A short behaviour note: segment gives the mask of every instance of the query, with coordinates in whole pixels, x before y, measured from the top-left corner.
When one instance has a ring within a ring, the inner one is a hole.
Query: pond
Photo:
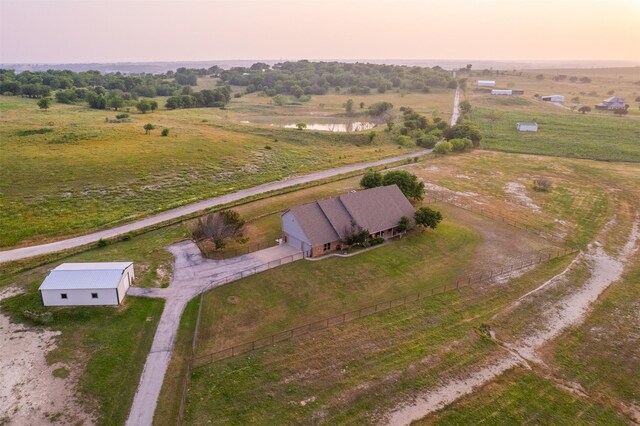
[[[356,132],[369,130],[375,127],[377,123],[364,121],[356,121],[333,119],[324,120],[316,117],[309,119],[309,117],[293,117],[283,118],[273,119],[258,118],[251,120],[245,120],[239,121],[242,123],[269,124],[267,125],[294,129],[297,128],[297,123],[306,123],[306,130],[313,130],[335,132]]]

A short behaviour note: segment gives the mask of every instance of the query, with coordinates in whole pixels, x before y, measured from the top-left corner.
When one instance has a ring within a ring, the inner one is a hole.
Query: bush
[[[125,119],[129,117],[129,114],[127,113],[124,113],[116,115],[116,119]]]
[[[270,150],[273,148],[269,145],[265,145],[264,149],[269,150]]]
[[[379,236],[379,237],[374,238],[369,241],[371,242],[369,242],[371,246],[377,245],[382,243],[386,241],[385,240],[383,237]]]
[[[452,139],[448,141],[452,146],[452,151],[458,152],[473,148],[473,144],[471,140],[467,138],[455,138],[457,139]]]
[[[97,243],[97,247],[99,248],[103,248],[107,246],[108,246],[109,242],[108,241],[101,238]]]
[[[442,215],[439,211],[432,209],[428,207],[422,207],[417,209],[414,216],[417,225],[421,225],[430,228],[435,229],[442,220],[443,219]]]
[[[425,148],[430,149],[434,148],[437,143],[439,139],[438,137],[430,133],[422,136],[418,137],[416,141],[416,145]]]
[[[551,190],[552,185],[552,181],[549,178],[541,177],[533,180],[533,186],[534,190],[543,192],[547,192]]]
[[[399,135],[396,139],[396,141],[400,146],[409,147],[413,145],[414,145],[413,139],[410,137],[406,135]]]
[[[382,186],[383,178],[382,174],[374,170],[370,170],[365,173],[360,182],[360,186],[366,189]]]
[[[170,131],[171,130],[167,128],[163,128],[162,132],[161,133],[162,136],[168,136]]]
[[[448,141],[442,141],[436,144],[433,152],[437,154],[441,154],[443,155],[448,153],[452,151],[452,144]]]

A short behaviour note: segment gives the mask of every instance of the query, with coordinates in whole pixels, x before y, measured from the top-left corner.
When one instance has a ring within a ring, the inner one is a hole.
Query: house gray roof
[[[403,215],[412,220],[415,210],[396,184],[349,193],[335,197],[294,207],[288,210],[292,213],[308,238],[310,244],[314,246],[342,239],[354,223],[372,233],[390,229],[396,226]]]
[[[102,289],[117,288],[124,270],[130,266],[133,262],[106,262],[102,263],[65,263],[53,269],[45,279],[38,290],[62,290],[85,289]]]
[[[538,125],[538,123],[536,122],[517,122],[517,125]]]
[[[618,97],[611,97],[609,98],[604,100],[603,103],[624,103],[624,98]]]

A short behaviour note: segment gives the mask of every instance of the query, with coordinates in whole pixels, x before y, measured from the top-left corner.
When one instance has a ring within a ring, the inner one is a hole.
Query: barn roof
[[[52,270],[40,286],[39,290],[63,290],[86,289],[102,289],[117,288],[124,270],[130,266],[133,262],[105,262],[103,263],[68,263],[62,264]]]
[[[292,213],[302,228],[310,243],[314,246],[342,239],[354,223],[372,233],[393,228],[397,225],[402,216],[412,219],[415,211],[413,207],[401,191],[397,185],[389,185],[350,193],[331,198],[293,207],[287,211]]]

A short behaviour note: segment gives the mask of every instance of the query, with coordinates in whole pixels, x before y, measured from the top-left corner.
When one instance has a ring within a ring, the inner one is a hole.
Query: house
[[[372,238],[377,237],[390,238],[399,234],[396,228],[403,216],[413,221],[415,210],[397,185],[389,185],[350,193],[290,208],[282,214],[282,236],[283,242],[301,250],[306,257],[315,257],[327,252],[339,250],[344,246],[343,240],[355,230],[366,229]]]
[[[478,87],[494,87],[496,86],[496,82],[491,80],[478,80],[477,83]]]
[[[508,89],[495,89],[491,90],[491,92],[492,95],[512,95],[513,93],[513,91]]]
[[[104,262],[102,263],[64,263],[53,269],[45,279],[39,288],[43,304],[47,306],[111,305],[117,305],[121,304],[134,278],[133,262]]]
[[[538,123],[534,122],[518,122],[516,126],[517,130],[521,132],[537,132],[538,130]]]
[[[565,101],[565,97],[561,95],[550,95],[548,96],[543,96],[540,98],[544,101],[555,102],[563,102]]]
[[[595,105],[596,110],[597,109],[609,110],[624,109],[626,107],[624,98],[616,97],[613,97],[606,99],[601,103]]]

